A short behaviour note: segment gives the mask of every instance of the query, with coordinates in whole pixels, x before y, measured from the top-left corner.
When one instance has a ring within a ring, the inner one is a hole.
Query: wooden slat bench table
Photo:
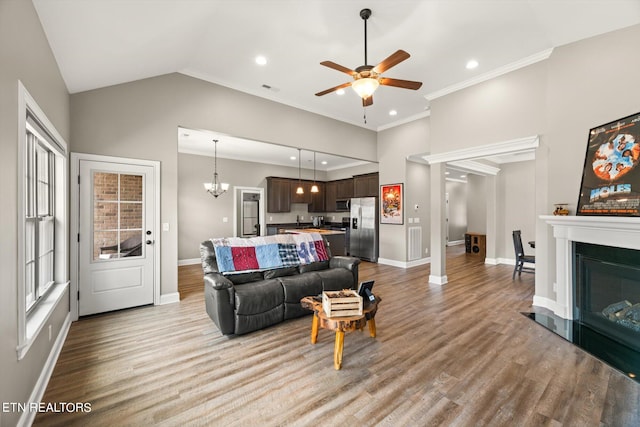
[[[337,371],[341,369],[342,359],[344,344],[344,333],[356,330],[363,330],[365,325],[369,323],[369,332],[371,337],[375,338],[376,334],[375,315],[377,311],[377,307],[381,299],[377,296],[375,302],[368,302],[363,304],[363,314],[343,317],[327,317],[323,309],[321,297],[314,296],[302,297],[301,306],[314,312],[312,323],[311,338],[311,343],[315,344],[317,340],[319,328],[335,331],[334,360],[334,367]]]

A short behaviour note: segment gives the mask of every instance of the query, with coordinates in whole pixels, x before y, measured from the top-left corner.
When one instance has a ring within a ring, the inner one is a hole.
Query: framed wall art
[[[402,225],[404,216],[403,213],[403,183],[396,184],[380,185],[380,224],[397,224]]]
[[[633,115],[608,123],[590,129],[577,209],[577,215],[620,216],[640,216],[640,170],[638,166],[640,154],[640,112]]]

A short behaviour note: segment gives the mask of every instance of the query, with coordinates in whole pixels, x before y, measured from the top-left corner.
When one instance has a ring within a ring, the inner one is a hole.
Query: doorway
[[[237,237],[253,237],[265,235],[265,214],[264,189],[257,187],[234,187],[234,235]]]
[[[82,316],[156,303],[159,296],[159,196],[157,188],[159,181],[159,162],[152,162],[72,153],[72,174],[78,177],[77,191],[72,191],[74,219],[71,229],[77,231],[77,238],[72,239],[72,259],[76,265],[72,269],[75,274],[75,283],[72,275],[72,292],[77,289],[77,298],[72,298],[72,313]]]

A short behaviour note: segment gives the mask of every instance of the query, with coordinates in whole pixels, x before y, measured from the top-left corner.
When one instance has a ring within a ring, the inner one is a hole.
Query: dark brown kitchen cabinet
[[[353,178],[344,179],[335,181],[337,184],[337,192],[336,199],[348,199],[354,197],[354,182]]]
[[[325,186],[325,190],[326,194],[325,197],[325,201],[326,211],[329,212],[335,211],[336,207],[337,191],[337,181],[329,181],[331,182],[326,182]]]
[[[321,212],[323,213],[328,210],[326,207],[326,184],[323,182],[316,181],[319,191],[318,193],[311,193],[311,198],[312,200],[308,208],[308,212]]]
[[[309,204],[312,202],[311,191],[312,181],[301,180],[300,182],[296,179],[290,179],[290,183],[291,203],[298,203]],[[302,186],[304,193],[302,194],[297,194],[297,190],[299,186]]]
[[[286,178],[267,177],[267,211],[271,213],[290,212],[291,196],[291,191],[290,180]]]
[[[379,173],[369,173],[371,174],[366,174],[354,176],[353,180],[354,182],[354,197],[373,197],[378,196],[379,180]]]

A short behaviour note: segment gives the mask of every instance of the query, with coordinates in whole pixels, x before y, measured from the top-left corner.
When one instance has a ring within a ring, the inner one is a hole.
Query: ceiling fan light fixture
[[[373,94],[379,85],[379,80],[372,78],[361,78],[355,81],[350,85],[359,96],[364,99],[368,98],[373,95]]]

